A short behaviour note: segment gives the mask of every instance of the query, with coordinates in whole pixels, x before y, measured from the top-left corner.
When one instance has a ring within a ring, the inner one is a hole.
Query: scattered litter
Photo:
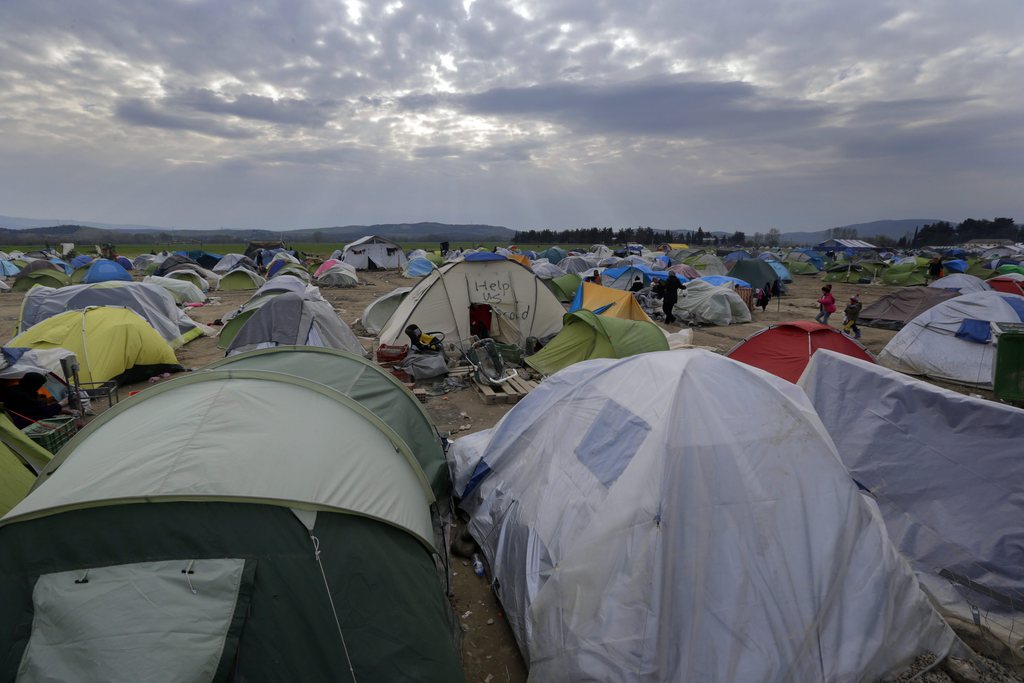
[[[470,610],[466,610],[461,616],[464,620],[465,619],[472,615],[472,612]]]
[[[466,388],[468,383],[456,377],[448,376],[441,381],[435,382],[428,390],[428,396],[439,396]],[[467,413],[461,413],[462,416],[468,418]]]
[[[494,624],[494,620],[495,619],[491,618],[486,621],[487,625],[492,625]]]

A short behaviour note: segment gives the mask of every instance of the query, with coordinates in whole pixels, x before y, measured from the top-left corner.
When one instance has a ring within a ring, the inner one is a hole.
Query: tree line
[[[898,247],[946,246],[965,243],[971,240],[982,239],[1003,239],[1019,242],[1024,241],[1024,226],[1018,226],[1012,217],[997,217],[991,220],[969,218],[956,225],[945,221],[941,221],[916,228],[912,236],[905,236],[896,243]]]
[[[700,227],[695,231],[674,232],[670,230],[655,230],[650,227],[639,226],[626,228],[597,227],[561,230],[543,229],[520,230],[513,235],[513,243],[530,244],[603,244],[607,245],[633,243],[648,245],[656,245],[666,243],[685,243],[691,245],[743,245],[747,240],[746,234],[740,230],[728,236],[718,236]]]

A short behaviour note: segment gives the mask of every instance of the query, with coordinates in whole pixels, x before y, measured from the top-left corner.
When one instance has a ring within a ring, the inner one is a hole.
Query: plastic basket
[[[376,356],[377,362],[382,364],[387,363],[396,363],[402,361],[406,356],[409,349],[408,345],[401,345],[401,346],[381,344],[376,351]]]
[[[22,430],[25,435],[44,448],[52,453],[56,453],[62,446],[68,442],[77,431],[75,418],[68,416],[59,416],[57,417],[44,419],[30,425]]]

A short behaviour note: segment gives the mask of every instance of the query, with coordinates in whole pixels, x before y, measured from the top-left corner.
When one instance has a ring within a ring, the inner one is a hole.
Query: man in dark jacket
[[[685,286],[676,276],[675,272],[670,272],[662,287],[663,297],[663,309],[666,324],[674,324],[676,320],[672,312],[673,309],[678,300],[678,294],[679,290],[685,290]]]

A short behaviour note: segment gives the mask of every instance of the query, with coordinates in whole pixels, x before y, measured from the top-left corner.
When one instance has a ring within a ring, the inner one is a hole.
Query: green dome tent
[[[882,283],[888,285],[908,286],[921,285],[926,285],[928,276],[927,267],[927,260],[919,258],[916,262],[911,262],[889,266],[882,275]]]
[[[572,301],[582,281],[578,274],[568,274],[542,281],[555,295],[559,301],[564,303]]]
[[[665,334],[657,325],[651,322],[631,320],[601,316],[587,310],[578,310],[565,316],[563,329],[540,351],[526,359],[526,363],[543,374],[549,375],[577,362],[598,358],[622,358],[646,352],[668,350],[669,346]]]
[[[237,267],[224,275],[221,279],[219,285],[219,290],[234,291],[256,289],[265,284],[266,280],[261,276],[243,267]]]
[[[46,269],[31,271],[22,270],[16,278],[11,288],[15,292],[27,291],[36,285],[41,285],[54,288],[60,288],[71,284],[71,280],[62,270]]]
[[[247,352],[226,358],[209,365],[206,369],[251,369],[285,373],[323,384],[354,399],[395,430],[411,448],[437,498],[447,495],[449,487],[448,471],[439,437],[421,403],[391,374],[376,364],[360,356],[339,350],[317,347],[278,347]]]
[[[243,369],[207,370],[153,387],[105,412],[72,440],[44,472],[42,482],[0,522],[0,648],[7,654],[0,664],[2,679],[97,680],[200,680],[463,681],[451,631],[450,610],[435,567],[430,505],[434,497],[407,442],[360,402],[325,385],[286,373]]]

